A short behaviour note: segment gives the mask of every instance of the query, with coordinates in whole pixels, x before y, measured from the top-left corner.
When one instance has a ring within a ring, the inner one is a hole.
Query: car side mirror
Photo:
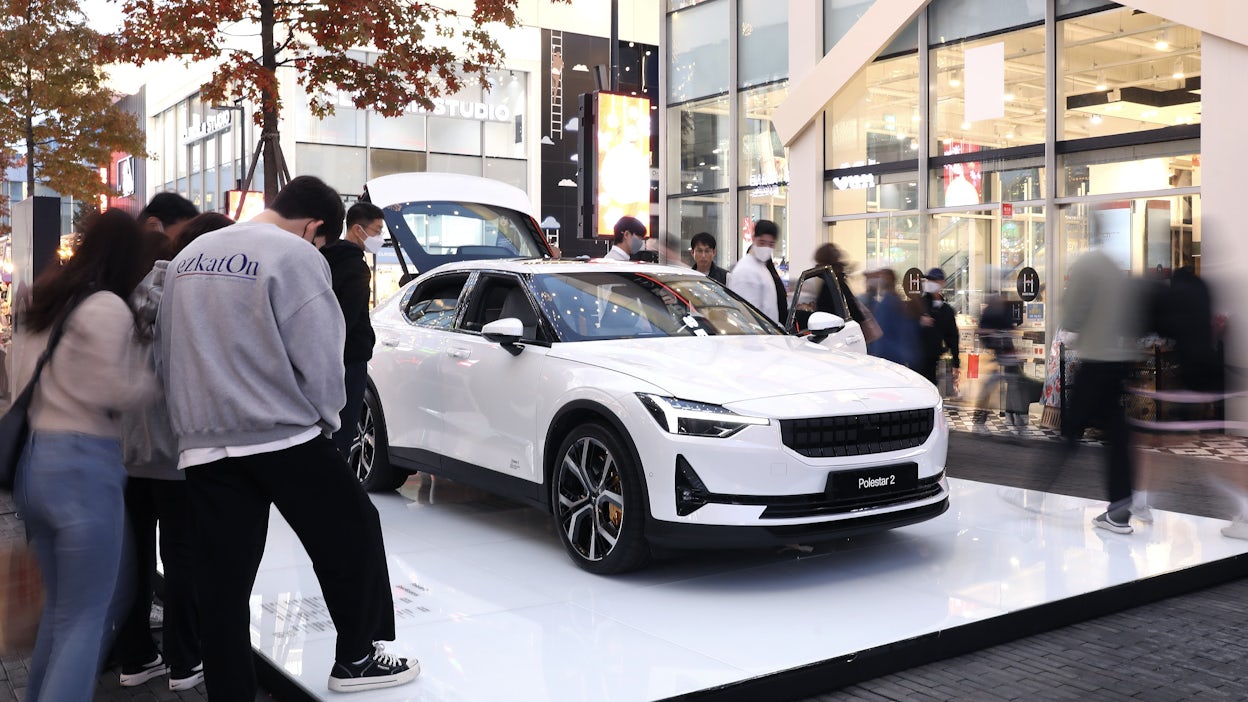
[[[523,324],[519,318],[509,317],[496,320],[483,326],[481,332],[484,338],[491,342],[499,344],[513,355],[518,355],[523,347],[518,343],[524,332]]]
[[[400,277],[399,282],[399,288],[405,285],[419,276],[415,273],[405,273]]]
[[[846,324],[845,320],[839,316],[824,312],[813,312],[807,323],[811,338],[816,343],[820,343],[830,335],[845,329]]]

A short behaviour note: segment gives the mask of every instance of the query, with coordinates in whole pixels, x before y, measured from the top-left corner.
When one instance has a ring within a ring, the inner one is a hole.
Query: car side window
[[[483,276],[475,286],[462,323],[462,328],[466,331],[479,332],[485,325],[497,320],[510,317],[520,319],[524,327],[524,339],[539,339],[540,331],[537,315],[521,282],[513,276]]]
[[[408,301],[403,313],[408,321],[416,326],[449,331],[453,326],[460,295],[467,280],[467,275],[441,276],[421,285]]]

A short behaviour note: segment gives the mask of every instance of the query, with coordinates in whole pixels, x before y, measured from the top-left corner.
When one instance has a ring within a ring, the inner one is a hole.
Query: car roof
[[[430,201],[473,202],[503,207],[534,217],[532,205],[524,191],[511,185],[487,178],[451,173],[413,172],[385,175],[368,181],[366,185],[369,199],[372,203],[382,208],[401,203]]]
[[[448,263],[431,270],[430,273],[451,271],[494,270],[525,274],[596,272],[616,272],[666,274],[698,274],[689,267],[599,259],[589,260],[567,259],[497,259],[464,261]]]

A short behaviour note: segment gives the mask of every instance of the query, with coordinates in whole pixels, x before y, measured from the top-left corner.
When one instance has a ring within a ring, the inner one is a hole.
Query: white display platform
[[[591,576],[575,567],[562,551],[549,515],[451,483],[416,476],[398,493],[373,496],[382,519],[395,598],[398,638],[387,650],[420,659],[422,674],[414,684],[351,696],[353,700],[488,701],[655,700],[673,697],[758,699],[768,684],[790,685],[786,694],[822,689],[1067,623],[1225,579],[1230,571],[1244,572],[1248,542],[1221,536],[1222,521],[1155,510],[1155,524],[1137,524],[1134,535],[1110,534],[1089,524],[1104,504],[951,478],[951,510],[931,521],[883,533],[796,550],[702,552],[656,562],[644,571],[616,577]],[[252,640],[257,652],[309,699],[339,697],[326,689],[336,636],[305,553],[276,510],[252,600]]]

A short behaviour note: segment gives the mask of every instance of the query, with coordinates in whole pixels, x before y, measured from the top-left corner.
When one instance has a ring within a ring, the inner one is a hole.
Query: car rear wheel
[[[641,473],[623,443],[611,430],[595,421],[575,427],[565,438],[559,447],[552,483],[552,503],[560,539],[572,560],[584,570],[598,574],[615,574],[637,569],[649,561],[650,551],[644,535],[645,505]]]
[[[352,445],[348,460],[348,464],[367,492],[386,492],[395,490],[403,484],[408,477],[406,473],[393,467],[388,461],[388,446],[383,416],[381,412],[379,399],[370,387],[365,394],[365,399],[358,424],[357,436]]]

